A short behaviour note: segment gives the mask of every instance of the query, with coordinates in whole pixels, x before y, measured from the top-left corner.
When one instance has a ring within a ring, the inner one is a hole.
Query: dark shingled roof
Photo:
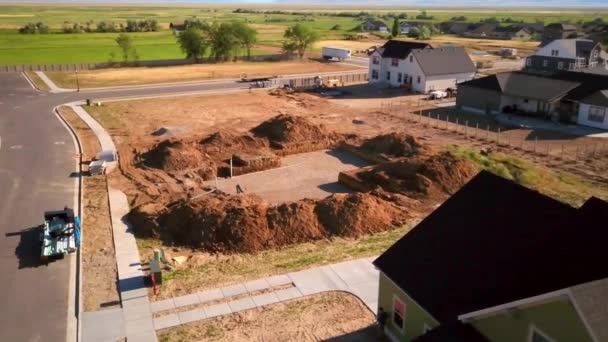
[[[473,179],[373,262],[379,269],[441,323],[452,322],[460,315],[531,297],[608,277],[608,267],[604,267],[608,235],[605,216],[607,203],[593,199],[579,212],[574,208],[488,172],[482,171]]]
[[[520,72],[505,72],[461,83],[459,86],[469,86],[502,92],[503,94],[508,95],[546,101],[550,101],[563,96],[580,85],[580,83],[573,81],[556,80],[538,75]]]
[[[477,71],[476,67],[466,52],[463,47],[440,47],[442,48],[430,49],[420,49],[412,50],[412,53],[418,62],[425,75],[429,76],[434,75],[441,75],[463,73],[473,73]]]
[[[608,90],[608,75],[578,72],[565,71],[553,74],[540,74],[529,71],[518,71],[516,72],[507,72],[476,79],[459,84],[459,86],[468,86],[501,92],[505,94],[515,96],[546,101],[562,97],[567,100],[578,101],[598,91]]]
[[[479,332],[471,325],[458,322],[453,322],[451,323],[443,324],[416,338],[411,342],[491,342]]]
[[[432,49],[432,46],[430,44],[417,42],[409,42],[394,40],[389,40],[381,47],[385,49],[384,50],[381,57],[390,58],[394,58],[405,59],[413,49]]]
[[[588,104],[596,106],[608,107],[608,90],[600,90],[602,91],[597,91],[589,96],[586,97],[582,99],[581,100],[582,103]],[[608,88],[608,84],[607,83],[606,88]]]

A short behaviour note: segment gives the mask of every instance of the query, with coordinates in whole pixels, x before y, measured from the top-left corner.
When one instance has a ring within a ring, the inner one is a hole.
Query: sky
[[[92,3],[101,4],[105,3],[138,4],[146,3],[155,4],[174,4],[178,3],[191,4],[220,4],[227,3],[250,4],[270,4],[275,3],[284,5],[288,4],[301,5],[310,4],[337,5],[365,5],[369,7],[381,5],[384,6],[402,6],[423,7],[427,8],[432,7],[481,7],[485,8],[492,7],[544,7],[548,8],[565,7],[608,8],[608,0],[451,0],[447,1],[443,0],[384,0],[380,2],[377,0],[108,0],[27,0],[23,1],[7,0],[0,0],[0,3],[17,3],[21,2],[36,3]]]

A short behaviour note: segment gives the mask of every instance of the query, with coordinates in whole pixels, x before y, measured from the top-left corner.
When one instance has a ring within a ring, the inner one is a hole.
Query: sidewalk
[[[172,313],[154,318],[154,328],[158,330],[229,314],[329,291],[342,291],[350,293],[359,298],[372,312],[376,313],[378,302],[379,273],[371,262],[376,258],[364,258],[280,275],[268,277],[215,289],[195,293],[151,303],[151,312],[158,314],[168,310],[173,310],[188,306],[197,306],[197,309]],[[266,291],[255,296],[254,292]]]
[[[110,211],[118,273],[118,278],[122,309],[111,313],[97,312],[83,314],[86,319],[83,323],[83,341],[104,341],[118,335],[126,336],[129,342],[137,341],[152,342],[157,340],[153,324],[152,315],[146,287],[144,283],[144,275],[141,269],[141,263],[135,238],[124,219],[130,209],[126,195],[118,190],[108,187]],[[80,106],[70,105],[76,114],[88,125],[98,138],[102,150],[116,150],[114,143],[106,130]],[[104,323],[113,322],[111,330]],[[107,327],[100,330],[99,325]],[[122,322],[119,318],[122,313]]]
[[[51,93],[74,92],[70,89],[66,89],[58,87],[44,72],[40,71],[36,71],[37,76],[49,87]]]

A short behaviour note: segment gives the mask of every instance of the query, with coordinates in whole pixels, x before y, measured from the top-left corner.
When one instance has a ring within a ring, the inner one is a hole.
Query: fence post
[[[459,119],[460,118],[456,117],[455,128],[456,133],[458,131]]]
[[[479,124],[477,121],[476,123],[475,138],[477,138],[479,133]]]
[[[497,135],[497,145],[500,145],[500,134],[501,130],[502,129],[498,128]]]
[[[535,154],[537,150],[538,138],[539,137],[535,136],[535,139],[533,151]]]

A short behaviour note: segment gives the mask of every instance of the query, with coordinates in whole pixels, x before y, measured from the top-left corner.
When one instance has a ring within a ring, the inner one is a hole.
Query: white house
[[[476,72],[475,66],[462,47],[445,47],[433,49],[430,45],[423,43],[405,42],[392,40],[370,55],[369,82],[386,84],[395,87],[405,87],[419,93],[426,93],[433,90],[455,89],[458,83],[473,79]]]
[[[579,106],[579,110],[577,119],[577,123],[581,125],[589,126],[604,129],[608,129],[608,89],[597,91],[589,96],[581,99]]]

